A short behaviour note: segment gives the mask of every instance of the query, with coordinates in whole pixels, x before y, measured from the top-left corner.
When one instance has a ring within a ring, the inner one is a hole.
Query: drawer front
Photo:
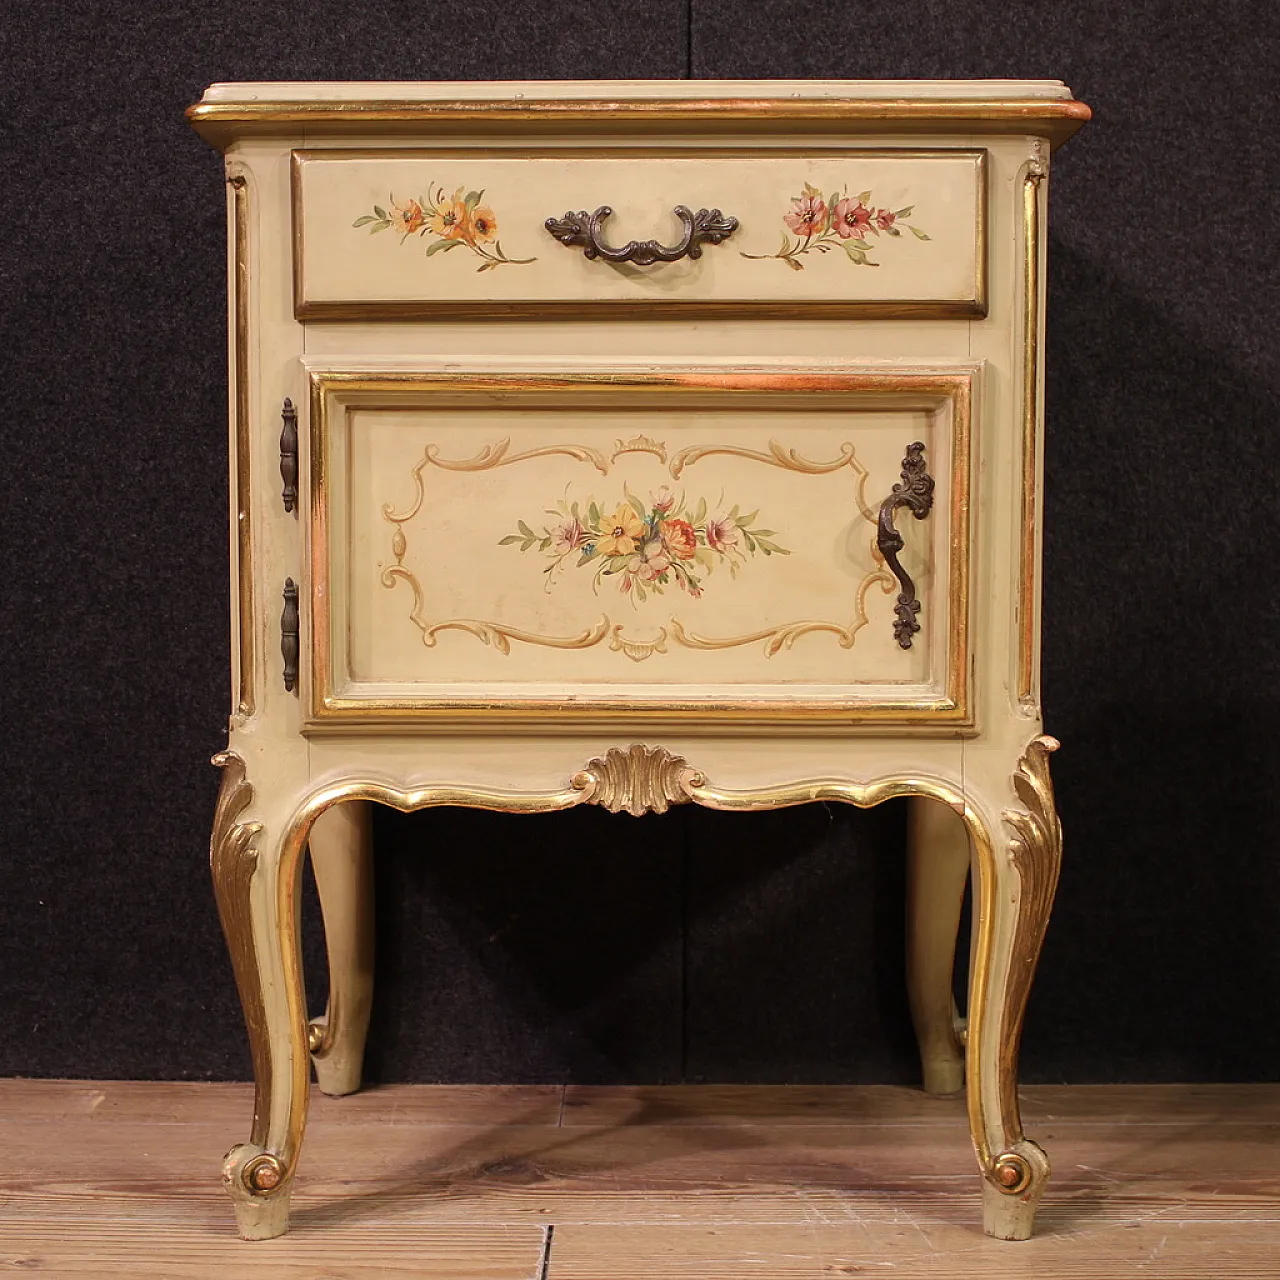
[[[985,314],[985,152],[965,149],[921,151],[816,148],[802,152],[591,152],[348,150],[294,152],[294,306],[299,319],[376,319],[514,313],[533,308],[540,315],[598,312],[672,315],[692,311],[740,315],[949,317]]]
[[[974,367],[917,372],[635,372],[503,375],[313,370],[310,437],[311,647],[308,701],[311,727],[387,719],[423,723],[658,721],[711,725],[742,720],[824,730],[891,723],[967,726],[970,427]]]

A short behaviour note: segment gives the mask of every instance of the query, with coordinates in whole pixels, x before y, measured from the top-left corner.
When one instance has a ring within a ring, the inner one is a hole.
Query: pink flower
[[[784,215],[783,220],[792,231],[807,238],[821,231],[827,214],[827,206],[820,197],[812,194],[806,194],[792,202],[791,211]]]
[[[669,511],[674,504],[675,498],[668,486],[664,485],[652,495],[652,501],[655,512],[663,514]]]
[[[727,517],[722,519],[708,521],[705,530],[708,546],[717,551],[723,553],[736,546],[739,541],[738,528],[735,520]]]
[[[579,548],[586,542],[586,535],[584,529],[576,518],[570,517],[559,526],[551,531],[552,543],[552,548],[557,555],[563,555]]]
[[[653,582],[669,570],[671,562],[661,542],[656,540],[644,544],[640,554],[632,558],[627,568],[645,582]]]
[[[871,228],[871,211],[864,206],[861,201],[846,197],[837,203],[833,212],[833,226],[841,239],[862,238],[867,230]]]
[[[891,229],[896,221],[898,215],[886,209],[879,209],[875,215],[875,224],[881,230],[887,231]]]

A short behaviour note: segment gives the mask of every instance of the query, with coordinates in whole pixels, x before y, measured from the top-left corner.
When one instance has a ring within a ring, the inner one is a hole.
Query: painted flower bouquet
[[[568,565],[593,569],[593,590],[598,591],[605,578],[614,578],[620,591],[639,602],[673,584],[695,599],[703,595],[702,574],[724,564],[734,577],[750,555],[792,554],[775,541],[776,531],[755,526],[759,511],[742,514],[737,504],[724,515],[710,516],[705,498],[689,509],[684,494],[676,495],[665,485],[646,502],[624,488],[624,500],[610,511],[591,499],[586,504],[562,502],[544,513],[553,518],[539,534],[521,519],[517,532],[501,539],[499,545],[517,545],[521,551],[535,550],[551,559],[544,569],[549,590],[555,574]]]
[[[842,192],[835,192],[825,199],[820,189],[806,182],[801,195],[793,197],[790,208],[781,219],[794,237],[783,231],[780,251],[772,254],[741,253],[743,257],[754,259],[778,258],[794,270],[802,270],[805,264],[798,260],[811,252],[824,253],[840,249],[854,265],[879,266],[868,255],[878,247],[869,237],[899,237],[904,226],[920,241],[932,239],[923,230],[907,221],[913,213],[914,205],[892,210],[876,207],[868,190],[850,197],[846,185]]]
[[[511,259],[505,255],[497,238],[497,221],[492,208],[482,203],[484,190],[473,190],[464,194],[461,186],[447,196],[443,187],[429,187],[430,198],[411,199],[401,202],[389,196],[389,209],[375,204],[372,213],[357,218],[352,225],[356,228],[368,226],[371,234],[393,228],[400,234],[402,244],[411,236],[435,236],[426,249],[426,257],[464,247],[483,260],[477,271],[488,271],[502,265],[521,265],[533,262],[537,258]]]

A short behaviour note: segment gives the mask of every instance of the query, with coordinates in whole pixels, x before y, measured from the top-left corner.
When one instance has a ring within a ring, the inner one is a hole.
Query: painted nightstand
[[[258,1096],[250,1139],[227,1156],[225,1178],[246,1238],[283,1233],[304,1128],[311,1063],[326,1093],[357,1089],[372,990],[369,806],[465,805],[533,815],[590,803],[637,815],[685,802],[732,810],[912,797],[909,983],[927,1090],[966,1089],[989,1234],[1027,1237],[1049,1164],[1019,1123],[1015,1070],[1023,1011],[1055,890],[1061,849],[1037,694],[1044,226],[1048,154],[1089,116],[1059,82],[220,84],[189,112],[194,127],[227,154],[230,278],[233,710],[210,856],[251,1040]],[[324,911],[332,980],[327,1014],[308,1023],[298,947],[299,870],[309,846]],[[972,864],[976,923],[966,1024],[956,1016],[950,987],[961,900]]]

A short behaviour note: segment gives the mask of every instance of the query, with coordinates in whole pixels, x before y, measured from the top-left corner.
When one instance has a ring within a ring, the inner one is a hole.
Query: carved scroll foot
[[[233,1147],[223,1163],[223,1181],[232,1200],[239,1234],[243,1239],[251,1241],[273,1239],[288,1231],[292,1182],[289,1176],[280,1179],[281,1168],[279,1160],[252,1143]]]
[[[241,757],[228,751],[213,758],[223,771],[210,845],[210,862],[218,908],[231,957],[249,1036],[255,1079],[254,1117],[249,1143],[234,1148],[224,1160],[223,1175],[244,1239],[268,1239],[287,1230],[290,1188],[305,1123],[308,1080],[297,912],[301,843],[306,833],[289,832],[270,839],[267,822],[244,820],[256,800]]]
[[[943,803],[922,797],[911,797],[908,802],[907,953],[907,983],[912,1017],[918,1041],[925,1093],[941,1096],[955,1094],[964,1088],[964,1051],[957,1033],[959,1019],[953,996],[953,980],[956,943],[971,858],[970,840],[962,817]]]
[[[360,1089],[365,1046],[372,1004],[374,969],[373,875],[370,802],[350,801],[327,810],[314,822],[309,839],[310,853],[324,919],[329,975],[329,997],[325,1015],[312,1021],[307,1031],[319,1089],[327,1095],[342,1096]]]
[[[1026,1240],[1032,1236],[1036,1210],[1050,1175],[1050,1166],[1047,1156],[1035,1143],[1024,1139],[994,1158],[992,1175],[983,1181],[983,1228],[987,1235],[1000,1240]]]
[[[984,1223],[987,1233],[1001,1239],[1026,1239],[1031,1233],[1035,1210],[1050,1173],[1046,1153],[1023,1136],[1017,1093],[1019,1043],[1029,992],[1041,949],[1057,884],[1063,840],[1047,763],[1058,742],[1042,735],[1030,742],[1014,770],[1012,781],[1017,807],[1002,810],[1008,841],[986,841],[986,855],[979,858],[979,880],[976,890],[978,925],[971,990],[967,1057],[970,1127],[984,1177]]]

